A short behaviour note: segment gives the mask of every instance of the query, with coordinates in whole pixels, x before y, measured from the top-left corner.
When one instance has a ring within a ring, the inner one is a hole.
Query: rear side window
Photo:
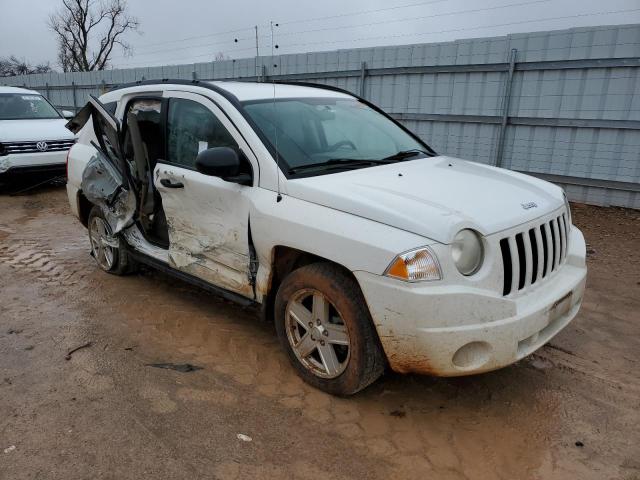
[[[209,109],[197,102],[185,99],[170,99],[167,124],[167,147],[168,161],[175,164],[189,168],[194,168],[196,158],[198,153],[209,148],[220,147],[227,147],[238,148],[237,144],[229,132]]]

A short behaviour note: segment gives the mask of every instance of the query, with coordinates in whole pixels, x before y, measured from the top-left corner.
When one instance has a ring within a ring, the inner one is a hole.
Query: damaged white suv
[[[119,274],[131,271],[142,262],[245,304],[261,303],[264,316],[273,319],[280,339],[294,367],[305,381],[329,393],[351,395],[376,380],[387,365],[395,371],[450,376],[484,372],[512,364],[545,344],[575,317],[582,301],[586,275],[584,238],[572,224],[568,203],[560,187],[518,173],[438,155],[430,147],[375,106],[347,92],[326,86],[228,82],[191,82],[165,80],[124,87],[92,99],[67,126],[80,138],[69,154],[67,189],[72,210],[88,228],[93,255],[102,270]]]

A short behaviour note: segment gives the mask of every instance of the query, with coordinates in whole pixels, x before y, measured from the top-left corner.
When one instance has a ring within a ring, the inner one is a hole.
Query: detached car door
[[[91,143],[96,150],[96,155],[90,159],[84,171],[81,186],[83,193],[90,202],[102,206],[106,217],[112,229],[114,235],[133,223],[137,204],[135,186],[132,176],[124,157],[121,140],[121,124],[96,97],[90,96],[88,103],[65,125],[69,130],[77,134],[91,118],[96,141]]]
[[[169,260],[172,267],[196,276],[210,283],[250,298],[254,298],[253,285],[250,266],[249,228],[249,190],[253,187],[225,181],[220,178],[202,174],[195,169],[195,161],[199,152],[213,147],[228,147],[249,152],[248,146],[233,125],[215,103],[203,96],[186,92],[168,91],[163,94],[169,100],[166,121],[166,159],[159,161],[154,170],[154,184],[161,196],[169,233]]]

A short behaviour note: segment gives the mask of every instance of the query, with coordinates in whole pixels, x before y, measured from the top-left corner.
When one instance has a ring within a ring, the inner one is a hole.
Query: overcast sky
[[[227,1],[199,0],[129,0],[129,10],[141,23],[140,33],[129,33],[125,39],[134,47],[133,57],[125,58],[119,50],[112,57],[113,67],[143,66],[211,61],[219,51],[233,58],[255,56],[254,24],[259,26],[259,46],[262,54],[269,54],[271,47],[269,24],[272,20],[281,24],[275,30],[275,43],[279,45],[278,53],[288,53],[383,45],[430,42],[583,26],[640,23],[640,0],[350,0],[329,0],[307,2],[300,0],[258,1],[241,0]],[[56,39],[46,26],[48,16],[61,3],[57,0],[0,0],[0,57],[15,55],[33,63],[50,62],[56,68]]]

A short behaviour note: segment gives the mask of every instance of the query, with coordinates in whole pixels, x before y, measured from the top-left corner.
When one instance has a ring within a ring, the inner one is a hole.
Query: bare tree
[[[132,47],[121,38],[127,31],[138,31],[139,22],[136,18],[128,15],[126,0],[62,0],[62,7],[55,13],[50,15],[48,24],[57,36],[58,44],[58,62],[64,71],[86,71],[103,70],[108,66],[111,55],[115,46],[120,46],[124,54],[130,54]]]
[[[230,56],[221,51],[219,51],[215,56],[215,61],[230,60],[231,58]]]
[[[6,58],[0,58],[0,77],[29,74],[40,73],[47,73],[53,71],[48,63],[33,65],[29,63],[24,59],[20,59],[13,55]]]

